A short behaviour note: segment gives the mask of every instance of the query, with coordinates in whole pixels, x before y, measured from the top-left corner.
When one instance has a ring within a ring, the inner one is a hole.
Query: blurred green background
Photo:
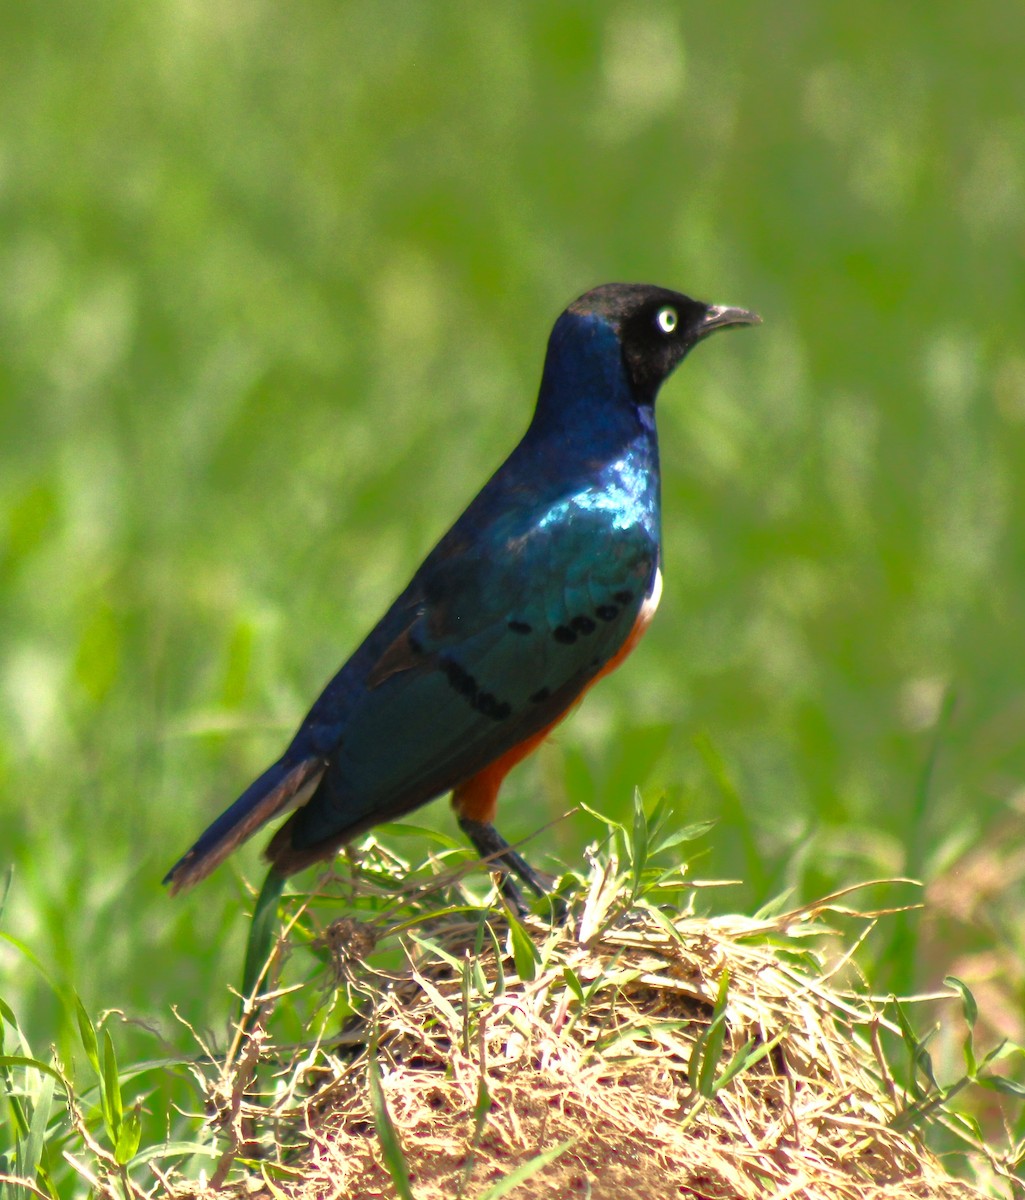
[[[258,879],[258,840],[194,893],[170,903],[158,881],[189,840],[280,750],[309,703],[526,426],[552,321],[585,288],[610,280],[648,280],[761,311],[765,326],[703,345],[661,394],[667,591],[643,647],[507,785],[503,832],[520,839],[582,799],[625,819],[634,786],[670,797],[681,822],[717,816],[696,872],[746,881],[714,904],[748,909],[790,885],[803,897],[873,876],[907,872],[929,879],[972,950],[999,942],[1022,956],[1020,830],[1025,782],[1025,533],[1025,8],[1021,4],[657,3],[415,4],[56,0],[2,7],[0,114],[0,847],[15,869],[3,926],[95,1008],[223,1021],[245,934],[243,878]],[[3,993],[45,1042],[57,1017],[40,979],[11,951],[1,954]],[[527,852],[573,862],[602,827],[577,815]],[[936,982],[962,944],[944,935],[943,954],[919,954],[917,982]],[[953,878],[968,882],[967,917],[942,889]],[[416,819],[452,830],[442,801]],[[980,847],[993,870],[974,886]]]

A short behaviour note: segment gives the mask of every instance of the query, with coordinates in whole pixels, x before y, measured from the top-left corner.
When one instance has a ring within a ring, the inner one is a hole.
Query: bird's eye
[[[660,330],[666,334],[670,334],[674,332],[677,327],[679,320],[677,310],[670,306],[666,306],[659,309],[656,316],[656,321]]]

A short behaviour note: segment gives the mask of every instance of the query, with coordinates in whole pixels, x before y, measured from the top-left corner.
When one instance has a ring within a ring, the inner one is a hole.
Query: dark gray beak
[[[716,330],[737,325],[756,325],[762,323],[759,315],[751,311],[736,307],[714,305],[710,305],[698,328],[698,336],[702,337]]]

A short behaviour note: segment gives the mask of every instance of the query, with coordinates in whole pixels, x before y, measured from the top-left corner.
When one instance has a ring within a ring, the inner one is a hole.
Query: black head
[[[606,284],[589,291],[572,304],[567,311],[579,316],[594,316],[608,324],[615,332],[622,350],[623,361],[637,398],[643,402],[652,402],[659,387],[697,342],[718,329],[761,323],[758,314],[740,308],[709,305],[677,292],[648,284]]]

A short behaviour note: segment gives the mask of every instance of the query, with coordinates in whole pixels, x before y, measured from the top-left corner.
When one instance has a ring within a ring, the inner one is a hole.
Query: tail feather
[[[305,803],[318,785],[326,766],[322,759],[314,757],[290,764],[283,760],[276,763],[255,780],[237,800],[217,818],[167,874],[163,881],[174,895],[200,881],[216,868],[225,858],[266,822]]]

